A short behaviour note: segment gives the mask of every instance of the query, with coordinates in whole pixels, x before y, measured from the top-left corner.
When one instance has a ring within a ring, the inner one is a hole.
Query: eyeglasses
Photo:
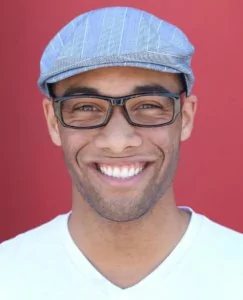
[[[123,107],[123,114],[129,124],[141,127],[158,127],[170,124],[174,122],[181,108],[181,103],[180,99],[182,93],[178,94],[172,93],[153,92],[151,93],[143,93],[130,95],[122,97],[111,97],[98,95],[84,94],[76,94],[69,96],[53,98],[53,103],[56,116],[60,122],[65,127],[80,129],[89,129],[101,127],[107,125],[112,115],[113,106],[118,106]]]

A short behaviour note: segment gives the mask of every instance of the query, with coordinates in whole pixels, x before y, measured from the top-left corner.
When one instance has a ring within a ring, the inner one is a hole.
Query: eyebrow
[[[81,86],[72,86],[68,88],[67,88],[62,96],[71,96],[77,94],[88,94],[104,96],[104,94],[100,92],[97,88]],[[164,93],[169,93],[170,91],[161,85],[157,84],[148,84],[146,85],[140,85],[135,87],[129,94],[149,93],[157,92]]]

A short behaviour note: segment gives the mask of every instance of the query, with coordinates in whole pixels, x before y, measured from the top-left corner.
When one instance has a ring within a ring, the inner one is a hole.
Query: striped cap
[[[191,60],[194,50],[194,48],[186,36],[179,28],[144,11],[133,8],[125,7],[109,7],[91,11],[83,14],[75,18],[59,31],[48,44],[43,53],[40,63],[40,76],[38,80],[38,84],[40,89],[45,95],[49,96],[48,84],[55,83],[59,81],[83,72],[103,67],[120,66],[128,66],[173,73],[184,73],[187,89],[187,93],[190,94],[194,82],[194,78],[191,66]]]

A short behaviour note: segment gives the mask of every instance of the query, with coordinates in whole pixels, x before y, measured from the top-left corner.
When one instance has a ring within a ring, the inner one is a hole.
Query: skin
[[[64,156],[72,181],[72,212],[68,224],[70,233],[77,246],[101,274],[114,284],[122,288],[126,288],[136,284],[146,277],[163,262],[176,246],[185,232],[190,220],[190,215],[176,207],[173,190],[173,181],[178,163],[180,143],[190,137],[192,130],[197,100],[195,96],[185,97],[181,112],[172,125],[154,128],[143,128],[130,125],[126,120],[120,107],[114,107],[112,116],[110,121],[105,127],[86,130],[77,130],[63,127],[56,119],[50,99],[43,99],[44,111],[50,135],[54,144],[62,148]],[[96,88],[100,94],[111,96],[122,96],[134,93],[134,89],[139,86],[150,85],[161,85],[170,92],[179,93],[182,89],[179,78],[176,74],[172,74],[136,68],[124,67],[111,67],[98,69],[80,74],[57,83],[53,89],[55,96],[61,96],[71,87]],[[138,180],[126,187],[105,180],[94,167],[93,163],[105,163],[111,165],[126,165],[142,161],[149,162],[149,166],[142,172]]]

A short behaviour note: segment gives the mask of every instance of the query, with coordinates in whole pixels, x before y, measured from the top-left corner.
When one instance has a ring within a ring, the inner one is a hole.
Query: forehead
[[[85,72],[61,81],[55,84],[54,89],[54,93],[58,96],[62,96],[68,88],[72,88],[81,87],[94,88],[100,92],[109,95],[114,96],[118,96],[131,93],[136,87],[140,86],[155,85],[159,85],[163,87],[169,91],[177,93],[180,92],[181,87],[181,83],[178,74],[167,73],[156,71],[139,68],[129,67],[107,67]]]

